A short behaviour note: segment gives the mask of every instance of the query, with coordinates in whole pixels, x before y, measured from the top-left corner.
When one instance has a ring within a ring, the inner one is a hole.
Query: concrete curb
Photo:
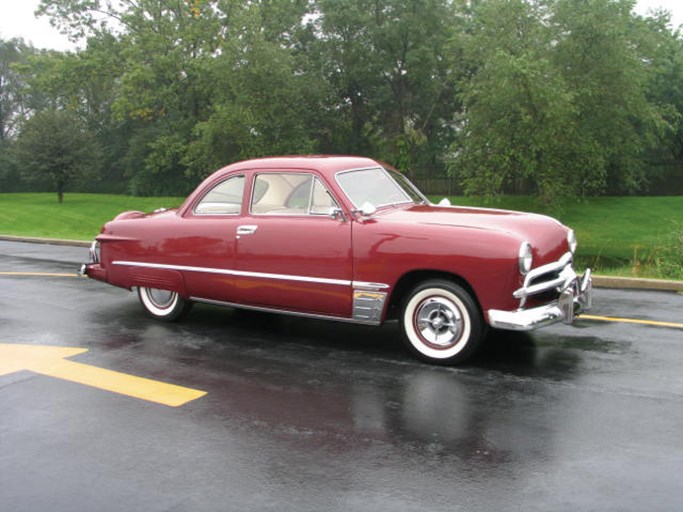
[[[0,235],[0,241],[5,241],[29,243],[52,245],[83,247],[89,247],[92,242],[64,239],[57,239],[33,237],[29,237],[6,235]]]
[[[651,279],[602,276],[593,276],[593,285],[596,287],[609,288],[632,289],[663,291],[670,291],[683,292],[683,281]]]
[[[683,281],[636,278],[601,276],[593,275],[593,286],[600,288],[631,289],[662,291],[683,292]],[[0,241],[6,241],[41,244],[83,247],[89,247],[92,243],[83,241],[30,237],[4,235],[0,235]]]

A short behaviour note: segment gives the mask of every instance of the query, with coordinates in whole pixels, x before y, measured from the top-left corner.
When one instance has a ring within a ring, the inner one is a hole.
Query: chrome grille
[[[558,261],[547,264],[532,270],[525,276],[524,285],[512,294],[516,299],[520,299],[520,310],[524,307],[528,297],[551,292],[560,293],[570,286],[576,280],[577,276],[572,267],[573,258],[571,253],[566,253]]]

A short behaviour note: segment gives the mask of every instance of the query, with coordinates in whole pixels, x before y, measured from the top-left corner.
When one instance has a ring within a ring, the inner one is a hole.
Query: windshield
[[[369,203],[376,207],[407,203],[427,203],[423,195],[400,173],[378,167],[376,168],[348,171],[338,173],[336,178],[341,188],[356,208],[361,208],[365,203]]]

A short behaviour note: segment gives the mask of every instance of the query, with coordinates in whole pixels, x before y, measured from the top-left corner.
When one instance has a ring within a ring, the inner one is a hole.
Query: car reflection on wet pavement
[[[87,348],[72,361],[208,392],[205,396],[173,408],[25,371],[0,375],[1,432],[0,510],[24,511],[43,510],[374,510],[680,510],[683,504],[678,475],[683,463],[683,419],[682,330],[581,320],[574,329],[560,325],[532,335],[492,333],[483,352],[467,367],[444,368],[417,363],[397,344],[398,327],[373,328],[198,306],[183,324],[160,324],[146,317],[132,294],[80,278],[0,276],[0,343]],[[683,322],[683,296],[667,293],[596,290],[595,314]],[[0,271],[69,273],[84,250],[0,242]]]

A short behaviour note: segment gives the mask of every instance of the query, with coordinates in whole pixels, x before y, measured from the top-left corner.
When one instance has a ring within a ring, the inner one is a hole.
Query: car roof
[[[254,159],[233,163],[216,172],[222,174],[239,170],[263,169],[294,170],[316,170],[323,174],[332,175],[342,170],[359,169],[382,166],[387,166],[384,163],[367,157],[333,155],[296,155],[292,156],[271,157]]]

